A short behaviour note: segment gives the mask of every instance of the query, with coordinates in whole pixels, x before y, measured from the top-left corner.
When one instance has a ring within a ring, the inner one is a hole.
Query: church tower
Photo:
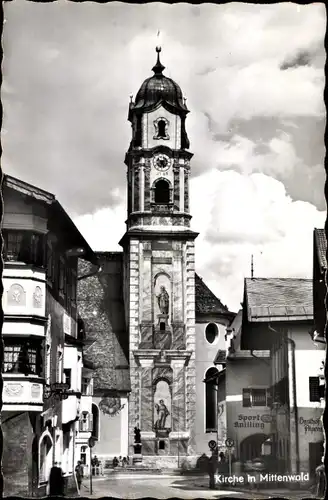
[[[129,353],[131,388],[129,403],[129,454],[134,455],[134,428],[139,427],[141,433],[143,464],[170,464],[174,467],[179,466],[183,457],[195,455],[195,263],[194,241],[198,234],[190,230],[189,191],[190,161],[193,155],[189,151],[189,142],[186,130],[186,117],[189,112],[179,86],[171,79],[163,75],[164,67],[160,61],[161,48],[157,48],[157,61],[152,70],[154,75],[144,81],[134,100],[130,101],[128,119],[132,125],[132,139],[126,156],[128,193],[126,232],[120,243],[124,251],[124,286],[125,312],[129,333]]]

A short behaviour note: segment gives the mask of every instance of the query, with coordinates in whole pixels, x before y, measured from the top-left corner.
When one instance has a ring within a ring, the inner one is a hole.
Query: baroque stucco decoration
[[[118,414],[125,406],[125,404],[121,405],[121,401],[120,398],[112,397],[103,397],[99,404],[99,408],[102,412],[103,414],[108,415],[112,417]]]
[[[42,305],[42,291],[40,287],[38,286],[37,286],[33,294],[33,307],[36,308],[40,308]]]
[[[7,302],[8,300],[8,305],[13,306],[20,306],[18,305],[25,306],[26,304],[26,293],[23,287],[19,284],[13,284],[8,291],[8,297]]]

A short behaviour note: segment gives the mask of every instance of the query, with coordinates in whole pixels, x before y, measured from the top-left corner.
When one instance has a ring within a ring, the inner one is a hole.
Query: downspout
[[[296,372],[295,349],[295,342],[291,338],[287,337],[286,342],[288,346],[288,343],[291,347],[292,361],[292,365],[291,369],[292,373],[292,381],[293,407],[295,419],[295,432],[296,440],[295,444],[296,452],[296,471],[298,475],[300,467],[299,442],[299,437],[298,414],[297,400],[296,377]],[[269,325],[268,326],[269,330],[279,334],[279,332]]]
[[[299,440],[299,436],[298,413],[297,399],[296,380],[296,372],[295,349],[295,342],[291,339],[287,337],[287,343],[289,343],[291,347],[292,355],[292,387],[294,403],[295,424],[296,438],[296,471],[298,475],[300,468]]]

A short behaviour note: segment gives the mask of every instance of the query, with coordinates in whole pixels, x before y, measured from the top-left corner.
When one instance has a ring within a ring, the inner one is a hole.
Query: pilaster
[[[141,366],[140,371],[141,398],[140,403],[141,412],[140,419],[140,427],[143,432],[151,432],[153,425],[153,412],[152,389],[152,369],[154,364],[153,359],[141,358],[139,361]]]
[[[173,370],[173,380],[172,403],[172,428],[173,432],[178,432],[185,431],[185,359],[175,359],[171,361],[171,366]]]

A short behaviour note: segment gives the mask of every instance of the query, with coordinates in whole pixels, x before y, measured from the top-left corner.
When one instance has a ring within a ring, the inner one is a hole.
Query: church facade
[[[132,457],[135,453],[135,429],[140,431],[143,465],[180,467],[184,461],[190,463],[202,453],[210,451],[207,444],[210,439],[218,437],[215,421],[210,427],[205,421],[206,391],[204,381],[207,370],[214,366],[213,355],[221,345],[225,349],[225,328],[235,316],[212,293],[195,272],[195,240],[198,234],[190,229],[189,186],[192,154],[189,150],[189,141],[186,128],[187,107],[180,88],[173,80],[163,75],[164,67],[159,60],[160,49],[157,49],[157,61],[153,69],[154,75],[144,81],[134,100],[130,101],[128,118],[132,126],[132,139],[125,158],[127,169],[127,211],[126,232],[120,242],[124,252],[115,254],[115,259],[120,261],[122,282],[117,292],[122,314],[120,336],[112,327],[102,330],[102,336],[111,335],[119,338],[119,344],[124,347],[124,365],[129,374],[129,384],[125,383],[124,388],[102,384],[98,391],[95,379],[95,393],[101,410],[103,398],[127,398],[120,417],[127,423],[127,454]],[[111,450],[110,432],[105,431],[106,443],[99,441],[94,452],[105,459],[119,453]],[[93,278],[93,288],[97,279],[99,289],[105,290],[104,279],[111,288],[111,276]],[[102,342],[98,337],[88,351],[95,362],[95,345]],[[91,307],[89,299],[83,305],[85,315]],[[82,296],[86,297],[88,284],[85,279]],[[109,428],[108,416],[106,416],[101,428]],[[117,371],[122,370],[122,361],[116,361]],[[118,423],[125,441],[123,426]],[[114,256],[108,252],[107,260]]]

